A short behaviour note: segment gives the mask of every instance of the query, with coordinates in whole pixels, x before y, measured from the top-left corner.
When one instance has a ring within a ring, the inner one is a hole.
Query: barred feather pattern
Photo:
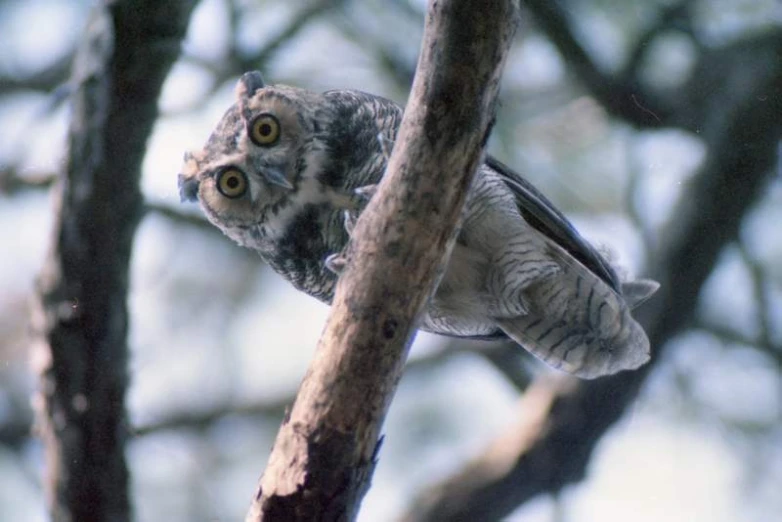
[[[379,183],[388,160],[385,144],[393,144],[402,118],[402,108],[390,100],[358,91],[336,90],[319,94],[293,87],[265,85],[259,73],[246,73],[237,86],[237,101],[222,118],[203,150],[187,153],[179,182],[183,200],[198,200],[210,221],[238,243],[254,250],[297,288],[328,303],[332,298],[337,276],[325,265],[327,257],[342,252],[350,238],[345,221],[354,222],[366,202],[354,190]],[[444,274],[422,320],[421,329],[450,336],[492,339],[510,338],[553,367],[584,378],[593,378],[639,367],[649,358],[649,343],[643,330],[630,314],[630,308],[649,297],[658,288],[655,282],[642,280],[622,283],[609,263],[582,238],[562,214],[520,175],[490,157],[479,169],[466,199],[462,228]],[[258,115],[272,115],[280,134],[270,143],[258,143],[252,129]],[[224,194],[235,186],[220,184],[225,171],[240,172],[246,184],[240,194]]]

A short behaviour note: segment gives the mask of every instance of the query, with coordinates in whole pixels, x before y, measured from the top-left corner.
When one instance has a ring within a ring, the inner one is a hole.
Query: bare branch
[[[471,3],[445,0],[430,3],[422,49],[411,96],[383,182],[356,226],[348,253],[349,263],[338,284],[327,326],[289,417],[284,421],[249,513],[247,521],[276,520],[353,520],[370,480],[377,456],[380,428],[400,376],[417,316],[423,309],[454,240],[457,219],[489,133],[501,71],[517,21],[515,3],[509,0],[488,3],[477,17]]]
[[[218,230],[207,221],[202,214],[197,214],[181,210],[175,207],[165,204],[146,202],[143,208],[144,213],[153,213],[164,217],[178,224],[194,227],[209,233],[218,233],[214,235],[221,235]],[[257,254],[255,257],[258,258]]]
[[[266,43],[260,52],[242,59],[242,71],[257,69],[259,64],[264,64],[268,62],[284,44],[288,42],[295,36],[314,19],[326,12],[338,8],[345,0],[316,0],[310,2],[297,13],[282,30]]]
[[[738,241],[738,245],[739,251],[743,260],[750,272],[753,284],[753,291],[755,295],[755,301],[758,307],[757,312],[757,319],[759,327],[759,336],[756,344],[767,349],[768,351],[777,353],[777,357],[782,357],[782,347],[777,346],[775,350],[772,343],[771,306],[772,308],[771,298],[769,294],[770,280],[763,266],[754,259],[743,241]]]
[[[280,419],[294,402],[296,395],[290,394],[271,400],[259,400],[242,404],[221,404],[197,411],[177,412],[146,423],[136,425],[130,432],[135,436],[143,436],[153,433],[166,430],[188,428],[201,429],[206,428],[228,416],[265,417]],[[486,357],[490,361],[520,389],[529,383],[529,375],[522,370],[517,369],[522,351],[515,345],[508,343],[484,343],[455,341],[425,355],[409,360],[405,367],[406,374],[427,372],[440,365],[445,361],[465,354],[469,354]],[[19,421],[0,426],[0,442],[9,443],[18,443],[18,439],[29,434],[30,429],[29,422]],[[500,367],[500,362],[514,358],[513,363]]]
[[[643,89],[637,78],[624,77],[619,78],[602,71],[575,37],[571,29],[565,9],[561,2],[545,0],[522,0],[522,4],[528,8],[535,18],[536,22],[558,49],[564,60],[592,94],[609,112],[633,125],[643,128],[656,128],[668,125],[672,107],[668,107],[668,102]]]
[[[59,59],[47,67],[28,76],[20,77],[13,77],[9,75],[0,76],[0,96],[18,91],[27,90],[34,90],[48,92],[52,91],[66,83],[73,59],[73,52],[71,51],[64,55]]]
[[[637,40],[619,77],[631,80],[638,77],[640,69],[655,38],[664,32],[674,28],[687,30],[691,33],[691,10],[694,0],[679,0],[678,2],[662,7],[657,19],[654,23],[647,27]]]
[[[21,175],[15,168],[11,167],[0,169],[0,194],[10,195],[27,190],[35,190],[48,189],[56,182],[58,178],[57,174],[45,172]]]
[[[584,456],[579,453],[569,454],[569,448],[582,446],[584,442],[573,439],[585,420],[586,413],[578,408],[583,404],[567,405],[577,394],[578,386],[575,378],[563,375],[538,378],[528,389],[520,402],[515,424],[454,476],[426,492],[403,518],[404,522],[437,520],[458,521],[484,521],[497,520],[514,509],[524,499],[534,496],[542,483],[553,492],[558,492],[557,482],[560,475],[580,479]],[[547,436],[555,429],[558,437]]]
[[[200,429],[207,428],[229,415],[234,415],[252,417],[269,417],[277,419],[283,417],[287,408],[293,403],[293,396],[285,396],[275,400],[264,400],[241,405],[227,404],[215,406],[206,410],[189,412],[178,412],[157,420],[138,425],[130,431],[135,436],[144,436],[152,433],[166,430],[187,428],[192,429]]]
[[[239,24],[244,13],[236,0],[231,0],[229,4],[230,8],[230,26],[227,30],[232,37],[229,46],[227,56],[217,61],[205,59],[199,56],[189,55],[184,55],[183,60],[207,70],[211,73],[211,88],[205,93],[204,97],[210,96],[227,81],[249,70],[264,69],[266,65],[287,43],[291,41],[311,22],[330,10],[338,8],[345,0],[314,0],[309,2],[290,18],[285,26],[265,43],[260,49],[250,53],[239,46],[236,38],[239,33]],[[187,113],[201,106],[204,100],[200,98],[189,104],[179,107],[175,110],[166,112],[166,116]]]
[[[728,343],[732,343],[750,346],[754,346],[765,354],[772,358],[779,368],[782,369],[782,345],[762,336],[754,337],[748,336],[727,326],[710,322],[697,321],[693,327],[713,335],[722,341]]]
[[[57,182],[59,178],[58,174],[45,172],[21,175],[13,168],[8,168],[0,171],[0,194],[10,195],[27,190],[40,190],[51,189]],[[180,210],[179,208],[164,204],[152,202],[145,202],[142,209],[143,214],[152,213],[160,215],[176,223],[198,228],[208,233],[222,236],[218,229],[208,223],[203,215]],[[252,254],[254,258],[261,259],[256,255]]]
[[[414,65],[405,61],[398,49],[385,44],[373,33],[365,28],[362,21],[357,19],[347,12],[344,17],[335,17],[335,22],[339,27],[343,35],[366,49],[371,49],[381,69],[390,80],[394,82],[395,86],[401,90],[407,89],[415,74]],[[348,6],[344,11],[350,11]]]

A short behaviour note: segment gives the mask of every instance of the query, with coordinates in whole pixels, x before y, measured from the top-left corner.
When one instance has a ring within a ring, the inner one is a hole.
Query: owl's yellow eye
[[[250,136],[253,142],[260,146],[269,146],[274,144],[279,140],[280,134],[280,124],[276,117],[268,113],[263,113],[253,120],[250,126]]]
[[[223,195],[229,198],[238,198],[245,194],[248,185],[246,176],[243,172],[233,167],[229,167],[219,173],[216,180],[218,190]]]

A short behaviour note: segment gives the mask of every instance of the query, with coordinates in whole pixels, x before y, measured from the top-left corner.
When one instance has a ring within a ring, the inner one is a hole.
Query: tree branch
[[[51,188],[58,181],[58,175],[54,173],[44,172],[28,173],[21,175],[15,167],[5,167],[0,170],[0,194],[5,195],[13,195],[19,192],[37,190],[42,190]]]
[[[472,3],[452,0],[430,2],[421,54],[411,96],[383,182],[357,224],[348,251],[349,264],[339,280],[329,320],[289,417],[284,421],[246,520],[250,521],[353,520],[370,481],[378,451],[380,428],[400,376],[415,326],[453,244],[458,217],[490,130],[501,71],[518,20],[514,1],[488,2],[477,17]]]
[[[227,404],[215,406],[205,410],[196,412],[177,412],[155,421],[140,424],[131,430],[134,436],[142,436],[161,431],[175,429],[202,429],[210,427],[216,422],[230,415],[258,417],[268,417],[278,421],[285,414],[286,408],[292,403],[292,398],[286,395],[278,399],[253,402],[241,405],[235,405]]]
[[[656,21],[646,28],[638,38],[622,70],[618,77],[629,79],[638,78],[640,70],[655,38],[674,27],[692,34],[692,27],[691,13],[693,0],[679,0],[675,3],[661,7]]]
[[[773,337],[772,316],[771,311],[773,306],[770,294],[771,283],[767,273],[763,266],[755,260],[746,245],[743,241],[738,241],[738,248],[743,261],[749,270],[752,279],[754,296],[758,308],[756,314],[759,330],[758,339],[755,344],[760,347],[764,347],[770,352],[782,355],[782,349],[774,348]]]
[[[46,68],[36,71],[30,75],[22,77],[17,77],[10,75],[0,75],[0,96],[25,90],[33,90],[46,92],[50,92],[65,84],[73,59],[73,52],[69,51],[56,61],[48,65]]]
[[[598,101],[602,104],[609,113],[641,128],[657,128],[670,124],[669,119],[673,108],[668,105],[668,100],[664,100],[643,89],[637,78],[625,77],[616,77],[601,70],[573,34],[565,10],[559,1],[539,0],[522,0],[522,4],[531,12],[539,26],[556,47],[569,67]]]
[[[241,404],[224,403],[196,411],[175,412],[152,421],[135,425],[131,430],[133,436],[143,436],[153,433],[166,430],[191,428],[196,429],[206,428],[228,416],[262,417],[279,420],[294,401],[295,396],[286,394],[278,398],[258,400]],[[524,357],[516,345],[504,342],[496,343],[482,343],[457,340],[422,356],[410,359],[405,366],[405,374],[428,372],[455,357],[467,354],[484,357],[519,390],[526,388],[530,381],[530,377],[521,363]],[[30,432],[30,422],[19,415],[6,424],[0,424],[0,443],[18,445]]]
[[[725,325],[702,321],[695,321],[693,327],[703,331],[716,337],[721,341],[725,343],[731,343],[752,346],[771,357],[775,364],[782,369],[782,346],[760,336],[756,337],[748,336]]]
[[[202,106],[205,98],[215,93],[227,80],[235,77],[249,70],[264,70],[268,64],[285,45],[293,41],[297,35],[313,21],[340,7],[346,0],[315,0],[299,3],[303,5],[285,24],[282,28],[266,41],[259,50],[246,50],[238,42],[242,17],[247,15],[248,8],[236,0],[230,0],[229,5],[230,11],[229,26],[225,29],[231,37],[226,56],[218,60],[208,59],[190,54],[184,54],[183,60],[208,71],[212,75],[210,88],[200,97],[189,104],[179,107],[173,111],[168,111],[165,115],[188,113]]]
[[[53,522],[129,521],[131,517],[124,447],[126,435],[124,401],[127,384],[127,311],[128,269],[135,228],[143,210],[138,175],[148,137],[157,114],[157,100],[162,83],[177,54],[194,1],[158,2],[153,0],[99,2],[73,66],[72,117],[69,134],[69,151],[57,197],[57,217],[51,249],[38,281],[38,299],[34,310],[35,346],[40,374],[39,424],[46,445],[48,505]]]

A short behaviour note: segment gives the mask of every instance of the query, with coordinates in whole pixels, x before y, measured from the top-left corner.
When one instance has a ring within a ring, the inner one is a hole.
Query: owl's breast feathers
[[[357,211],[360,198],[353,193],[355,188],[379,182],[383,174],[386,162],[379,137],[383,136],[390,141],[394,138],[402,115],[402,109],[392,101],[355,91],[331,91],[323,94],[330,103],[329,107],[313,125],[314,133],[312,142],[299,160],[292,190],[286,194],[284,203],[268,211],[261,228],[265,231],[275,230],[273,234],[265,233],[267,247],[259,250],[263,258],[277,271],[287,278],[298,288],[323,301],[331,302],[336,277],[323,263],[328,255],[343,250],[349,238],[344,226],[344,211]]]

